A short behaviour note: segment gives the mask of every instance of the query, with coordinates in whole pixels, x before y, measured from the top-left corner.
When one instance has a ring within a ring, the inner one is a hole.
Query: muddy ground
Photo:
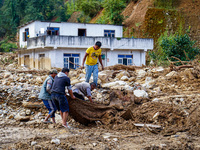
[[[125,66],[118,66],[110,67],[106,70],[100,72],[98,83],[101,85],[92,93],[94,104],[100,104],[106,107],[112,107],[115,111],[112,115],[104,116],[102,120],[91,123],[86,126],[81,124],[69,116],[68,124],[72,127],[69,129],[63,128],[61,124],[61,118],[58,112],[56,114],[56,124],[45,124],[41,121],[48,112],[37,97],[44,79],[47,77],[47,71],[43,70],[30,70],[25,67],[17,67],[16,62],[11,64],[6,64],[2,61],[0,76],[0,149],[94,149],[109,149],[158,150],[163,149],[200,150],[200,66],[198,59],[188,64],[193,68],[186,68],[171,70],[167,68],[158,67],[128,68]],[[84,81],[84,70],[76,70],[69,73],[73,84]]]

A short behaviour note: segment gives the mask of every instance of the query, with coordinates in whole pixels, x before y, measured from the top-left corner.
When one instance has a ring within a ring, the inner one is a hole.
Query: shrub
[[[173,61],[177,60],[171,57],[173,56],[180,59],[180,60],[185,61],[189,59],[190,60],[196,59],[195,58],[195,56],[200,54],[200,50],[198,47],[194,47],[195,41],[192,41],[188,35],[189,34],[182,34],[184,35],[178,34],[174,34],[168,35],[166,31],[164,34],[160,36],[156,44],[157,45],[157,49],[154,51],[150,51],[149,54],[150,58],[154,60],[158,65],[161,64],[162,61],[167,61],[167,57],[168,58]]]
[[[12,49],[16,49],[17,47],[17,45],[13,43],[3,43],[0,45],[0,49],[2,49],[2,51],[7,52],[11,51]]]
[[[194,47],[195,41],[192,41],[188,35],[189,34],[179,35],[178,34],[171,38],[167,37],[163,38],[161,45],[160,45],[163,50],[163,51],[166,55],[166,56],[170,58],[172,56],[176,57],[183,61],[187,60],[188,57],[191,61],[192,60],[194,59],[196,55],[200,54],[200,49],[196,47]],[[171,58],[171,60],[174,60],[174,58]]]

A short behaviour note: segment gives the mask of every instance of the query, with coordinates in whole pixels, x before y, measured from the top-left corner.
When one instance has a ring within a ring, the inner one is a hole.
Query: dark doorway
[[[127,58],[123,58],[123,65],[127,65]]]
[[[69,67],[70,69],[74,69],[74,63],[73,65],[74,61],[74,57],[69,57]]]
[[[78,36],[86,36],[86,29],[78,29]]]

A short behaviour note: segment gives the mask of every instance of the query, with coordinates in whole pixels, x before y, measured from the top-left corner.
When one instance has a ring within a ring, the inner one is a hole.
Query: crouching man
[[[65,92],[65,87],[67,87],[69,93],[72,99],[75,99],[74,95],[73,95],[71,86],[69,76],[68,78],[69,70],[68,68],[63,68],[61,73],[60,71],[56,77],[55,77],[53,86],[51,91],[52,93],[51,97],[55,104],[57,108],[61,115],[62,119],[62,123],[63,127],[68,128],[70,128],[67,123],[67,118],[69,114],[69,107]]]
[[[73,86],[72,89],[74,96],[80,99],[84,100],[84,96],[88,97],[88,98],[92,104],[92,101],[93,103],[91,95],[91,91],[95,89],[96,87],[96,83],[93,82],[89,84],[90,83],[84,82],[80,83],[78,83]]]
[[[48,120],[50,116],[52,118],[52,122],[55,123],[56,123],[55,121],[55,117],[56,107],[52,100],[51,99],[51,90],[54,80],[54,79],[57,74],[57,70],[55,69],[54,69],[50,71],[50,75],[48,76],[44,82],[40,91],[39,98],[40,100],[41,98],[43,102],[46,107],[49,111],[49,113],[46,118],[45,118],[43,122],[46,123],[52,123]]]

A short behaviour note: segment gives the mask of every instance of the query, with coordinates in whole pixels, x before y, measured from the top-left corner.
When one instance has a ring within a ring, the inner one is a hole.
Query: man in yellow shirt
[[[92,73],[93,73],[93,81],[97,86],[98,76],[98,66],[97,61],[99,58],[99,61],[102,67],[102,70],[104,70],[104,67],[102,61],[101,55],[101,51],[100,46],[101,48],[101,42],[99,41],[97,41],[94,46],[90,47],[86,50],[85,57],[84,55],[82,66],[81,68],[84,68],[84,64],[86,59],[86,82],[90,83],[89,82],[90,78]]]

